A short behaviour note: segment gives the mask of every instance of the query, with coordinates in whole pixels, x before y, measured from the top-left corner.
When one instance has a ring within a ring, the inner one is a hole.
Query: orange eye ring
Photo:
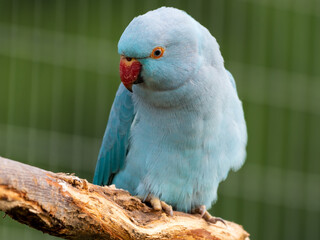
[[[157,47],[153,49],[151,54],[150,57],[154,59],[158,59],[162,57],[164,53],[165,49],[162,47]]]

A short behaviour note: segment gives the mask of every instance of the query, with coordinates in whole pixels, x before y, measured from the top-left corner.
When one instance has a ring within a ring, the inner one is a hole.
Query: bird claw
[[[173,211],[172,206],[169,205],[163,201],[160,201],[162,209],[165,210],[163,211],[167,213],[166,214],[172,217],[173,217]]]
[[[218,217],[212,217],[206,221],[214,224],[219,221],[222,222],[227,228],[227,224],[226,223],[222,218]]]
[[[173,211],[172,206],[169,205],[163,201],[162,201],[158,198],[150,194],[149,194],[147,198],[144,198],[140,196],[136,196],[143,202],[149,202],[154,210],[159,211],[163,210],[166,214],[172,217],[173,215]]]
[[[226,223],[222,218],[216,217],[211,216],[211,215],[206,209],[205,205],[202,205],[197,208],[193,209],[191,212],[196,214],[200,214],[201,218],[202,218],[206,221],[210,223],[212,223],[214,224],[218,222],[219,221],[225,225],[226,227],[227,225]]]

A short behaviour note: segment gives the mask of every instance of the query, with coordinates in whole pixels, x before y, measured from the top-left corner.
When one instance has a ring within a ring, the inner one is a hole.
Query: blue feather
[[[93,182],[95,184],[101,185],[105,185],[109,183],[113,174],[115,174],[123,168],[127,151],[128,149],[130,128],[134,117],[134,109],[132,99],[132,94],[121,84],[118,89],[114,102],[112,106],[106,130],[104,136],[101,148],[99,154],[94,177]]]

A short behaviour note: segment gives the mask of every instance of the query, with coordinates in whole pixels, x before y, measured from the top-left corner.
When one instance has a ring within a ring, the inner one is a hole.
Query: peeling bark
[[[91,184],[86,181],[75,176],[62,173],[55,173],[0,157],[0,210],[19,222],[26,224],[43,232],[66,239],[178,239],[249,240],[249,234],[238,224],[226,221],[227,226],[219,222],[215,224],[210,224],[206,222],[197,215],[175,212],[172,218],[161,212],[155,211],[143,203],[137,198],[130,195],[127,191],[110,187],[103,187]]]

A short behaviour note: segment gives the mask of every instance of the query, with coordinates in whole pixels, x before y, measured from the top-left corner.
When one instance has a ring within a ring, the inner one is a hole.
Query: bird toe
[[[202,218],[209,223],[216,224],[218,221],[222,223],[226,226],[227,226],[226,222],[221,218],[217,217],[213,217],[206,209],[205,205],[202,205],[192,210],[191,212],[195,214],[200,214],[201,219]]]
[[[163,210],[167,215],[172,216],[173,216],[173,210],[172,206],[163,201],[162,201],[157,197],[156,197],[151,194],[149,194],[148,197],[143,199],[141,196],[138,196],[142,201],[146,203],[146,202],[150,203],[153,209],[157,211],[159,211]]]

